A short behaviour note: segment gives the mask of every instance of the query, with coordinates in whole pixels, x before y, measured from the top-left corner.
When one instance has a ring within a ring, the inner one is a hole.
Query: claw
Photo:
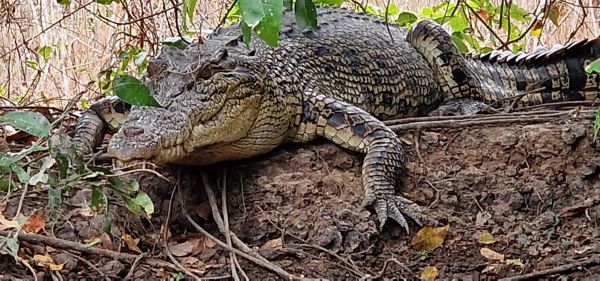
[[[409,218],[419,225],[422,225],[421,219],[426,217],[423,213],[420,206],[412,201],[401,196],[390,194],[383,194],[375,195],[375,193],[369,193],[363,201],[362,206],[365,207],[373,204],[376,212],[380,230],[383,228],[388,218],[390,218],[397,222],[400,226],[404,228],[407,234],[410,234],[407,218]]]

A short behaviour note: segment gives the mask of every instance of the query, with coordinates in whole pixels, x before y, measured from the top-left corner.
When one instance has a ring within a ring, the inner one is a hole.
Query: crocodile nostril
[[[140,135],[144,133],[144,129],[139,127],[134,126],[132,127],[123,128],[124,130],[123,132],[126,137],[134,137]]]

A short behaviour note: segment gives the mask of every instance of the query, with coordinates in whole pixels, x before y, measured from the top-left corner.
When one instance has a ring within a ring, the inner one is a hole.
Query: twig
[[[436,121],[422,122],[418,122],[407,124],[392,125],[388,127],[395,132],[402,132],[408,130],[439,128],[458,128],[475,126],[494,125],[526,124],[544,123],[554,121],[558,121],[568,116],[568,113],[563,113],[565,114],[533,116],[523,117],[520,116],[516,117],[511,117],[497,118],[493,117],[487,118],[473,118],[473,120],[460,120],[452,119]],[[581,115],[573,118],[593,119],[595,115],[591,114],[581,114]]]
[[[167,242],[167,237],[163,237],[162,242],[163,240],[163,247],[166,254],[173,264],[177,266],[184,272],[192,277],[196,280],[201,280],[200,278],[192,273],[175,258],[169,248]],[[181,176],[177,176],[178,179],[172,191],[170,198],[167,215],[164,225],[163,224],[163,229],[168,229],[168,223],[169,223],[175,194],[179,189],[179,187]]]
[[[506,278],[500,279],[500,281],[508,281],[529,280],[534,279],[550,275],[572,270],[579,267],[584,267],[593,265],[600,264],[600,256],[595,256],[587,260],[575,262],[543,270],[522,275],[514,276]]]
[[[223,233],[225,237],[228,246],[232,247],[231,236],[229,228],[228,211],[227,207],[226,188],[227,184],[226,183],[226,168],[223,171],[223,183],[221,187],[221,196],[222,208],[224,227],[225,232]],[[237,271],[236,266],[240,267],[234,252],[230,252],[231,269],[232,277],[235,281],[240,281]],[[249,279],[241,268],[239,268],[241,273],[245,277],[245,281]]]
[[[17,236],[18,240],[26,241],[30,243],[47,245],[56,248],[67,250],[71,250],[91,255],[110,257],[122,261],[133,261],[137,259],[138,255],[129,254],[100,248],[93,248],[83,244],[57,238],[44,236],[38,234],[19,232]],[[159,259],[149,258],[144,260],[144,263],[153,267],[164,267],[176,271],[181,269],[168,262]],[[7,237],[12,234],[6,230],[0,230],[0,235]],[[202,272],[196,270],[192,270],[198,274],[202,274]]]
[[[272,271],[279,275],[281,277],[290,280],[304,280],[301,278],[293,275],[287,272],[278,266],[277,266],[270,262],[266,261],[260,259],[243,252],[235,248],[229,246],[225,243],[215,237],[205,230],[199,225],[186,213],[185,216],[192,225],[205,236],[227,250],[232,251],[244,258],[262,267]]]
[[[33,268],[27,261],[20,257],[16,257],[20,263],[21,262],[31,273],[34,281],[38,281],[37,275],[35,270]]]
[[[110,281],[110,278],[107,277],[105,273],[101,271],[93,264],[89,261],[77,255],[71,253],[67,251],[64,251],[65,253],[74,258],[84,263],[98,273],[100,277],[108,281]],[[136,267],[134,267],[133,266],[131,271]]]
[[[143,258],[147,255],[145,254],[140,254],[133,262],[128,273],[123,280],[125,281],[130,280],[133,276],[134,273],[142,258]]]

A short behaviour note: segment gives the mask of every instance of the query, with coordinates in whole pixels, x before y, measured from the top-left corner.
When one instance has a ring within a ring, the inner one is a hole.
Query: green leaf
[[[587,66],[585,67],[585,71],[589,74],[596,73],[600,73],[600,58],[594,61]]]
[[[29,181],[30,177],[28,173],[19,165],[16,163],[11,163],[9,166],[12,171],[16,174],[18,178],[21,183],[26,183]]]
[[[529,13],[524,9],[515,3],[509,2],[513,4],[511,6],[510,4],[510,9],[509,13],[510,13],[511,20],[513,19],[517,21],[524,22],[528,21],[529,19]]]
[[[296,21],[301,28],[309,28],[315,31],[317,26],[317,21],[316,8],[312,0],[297,0],[295,3],[295,15]]]
[[[43,46],[38,52],[46,62],[48,61],[51,56],[53,52],[53,50],[51,46]]]
[[[261,0],[238,0],[238,2],[242,16],[243,21],[250,27],[254,27],[260,23],[265,16],[265,14]],[[278,1],[283,5],[282,1],[280,0]]]
[[[169,37],[167,38],[160,43],[164,45],[175,47],[182,50],[187,48],[193,40],[192,38],[188,37]]]
[[[135,198],[132,200],[136,201],[134,202],[143,208],[145,213],[148,215],[152,215],[154,212],[154,207],[153,203],[151,199],[147,194],[143,192],[139,192]]]
[[[259,24],[256,31],[257,35],[262,39],[269,45],[273,47],[277,47],[281,19],[283,12],[283,2],[280,0],[262,0],[265,17]],[[249,24],[250,27],[253,26]]]
[[[135,192],[139,191],[139,185],[137,181],[133,180],[124,180],[116,177],[112,177],[108,179],[110,180],[109,181],[112,185],[113,186],[115,191],[128,196]]]
[[[241,22],[241,26],[243,37],[243,41],[247,48],[248,47],[250,46],[251,38],[251,30],[249,26],[244,22]]]
[[[101,213],[106,213],[108,204],[108,200],[106,195],[104,194],[100,188],[96,187],[94,187],[93,189],[92,187],[92,192],[90,200],[90,207],[95,211]]]
[[[104,216],[104,218],[102,224],[102,231],[109,234],[112,232],[112,219],[108,216]]]
[[[316,4],[330,6],[334,6],[338,7],[342,5],[345,0],[314,0],[315,5]]]
[[[37,112],[23,111],[11,111],[1,116],[0,117],[0,121],[4,122],[11,125],[16,128],[35,136],[42,137],[48,136],[50,134],[51,126],[50,122],[42,114]]]
[[[61,5],[69,5],[71,2],[71,0],[57,0],[57,3]]]
[[[27,66],[35,70],[39,70],[39,65],[37,61],[29,60],[28,59],[25,63]]]
[[[411,25],[416,22],[418,18],[417,17],[415,14],[408,12],[403,12],[399,14],[396,23],[404,27],[410,26]]]
[[[133,105],[151,106],[156,107],[160,107],[160,104],[151,96],[150,91],[146,85],[136,78],[128,75],[117,75],[112,83],[113,89],[118,97],[122,100]]]
[[[452,34],[451,38],[453,42],[461,53],[465,53],[468,52],[468,48],[461,38],[456,35]]]
[[[188,19],[191,21],[193,18],[197,2],[197,0],[183,0],[183,6],[184,6],[187,13]]]
[[[62,191],[60,188],[52,187],[48,189],[48,203],[49,207],[53,210],[58,210],[62,204]]]
[[[387,11],[388,21],[392,21],[390,19],[400,13],[400,10],[398,6],[393,4],[391,4],[385,7],[387,8],[381,13],[381,17],[384,18],[385,18]]]
[[[0,191],[5,192],[11,192],[12,190],[12,186],[7,176],[5,175],[1,175],[0,180]]]
[[[593,127],[593,141],[595,142],[597,139],[598,134],[600,131],[600,108],[599,106],[596,112]]]
[[[19,256],[18,255],[19,246],[19,242],[18,238],[14,237],[10,237],[12,238],[6,238],[6,244],[11,254],[15,257]],[[14,234],[16,235],[18,232]]]
[[[460,15],[464,15],[461,13],[459,16],[452,17],[448,22],[453,31],[462,32],[469,27],[469,24],[465,17]]]

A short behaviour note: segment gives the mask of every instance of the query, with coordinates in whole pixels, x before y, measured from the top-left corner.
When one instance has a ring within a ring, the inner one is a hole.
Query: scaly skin
[[[285,142],[307,142],[321,136],[351,150],[366,154],[363,166],[363,182],[366,194],[364,205],[374,205],[381,228],[390,217],[409,231],[404,215],[418,222],[426,218],[419,206],[397,194],[395,188],[399,185],[405,159],[399,138],[379,120],[424,115],[444,102],[464,98],[496,104],[504,98],[520,95],[519,88],[511,88],[509,75],[498,79],[478,75],[477,68],[487,69],[491,76],[496,75],[486,59],[473,58],[465,59],[456,49],[443,29],[429,22],[419,24],[409,32],[395,25],[388,26],[373,17],[338,9],[318,9],[320,26],[316,32],[299,30],[294,24],[293,15],[286,14],[283,19],[279,47],[271,48],[254,39],[250,51],[241,45],[237,28],[224,28],[202,44],[195,44],[184,50],[165,47],[159,57],[150,62],[145,81],[163,108],[133,107],[129,118],[109,142],[108,153],[122,163],[144,161],[190,165],[202,165],[247,158],[268,152]],[[544,82],[544,77],[527,82]],[[509,65],[519,72],[521,66]],[[389,32],[396,39],[390,41]]]

